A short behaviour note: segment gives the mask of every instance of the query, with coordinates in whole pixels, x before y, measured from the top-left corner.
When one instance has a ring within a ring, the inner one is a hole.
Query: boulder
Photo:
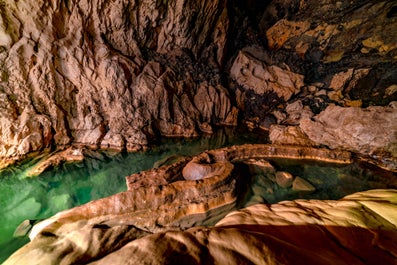
[[[303,80],[304,76],[293,72],[287,69],[283,69],[275,65],[268,65],[263,61],[259,60],[249,53],[245,51],[240,51],[232,66],[230,73],[230,77],[236,81],[239,85],[243,86],[245,90],[251,90],[256,94],[261,95],[272,92],[276,94],[280,98],[284,99],[286,101],[290,99],[295,94],[299,92],[304,84]]]
[[[310,183],[306,180],[300,177],[297,177],[293,180],[292,185],[292,189],[295,191],[304,193],[308,193],[308,194],[312,193],[316,191],[316,188]]]
[[[283,171],[278,171],[275,176],[276,178],[276,182],[280,187],[285,188],[290,188],[294,181],[294,177],[291,173]]]
[[[343,107],[331,105],[312,119],[302,119],[299,127],[310,140],[317,144],[325,145],[333,149],[340,149],[349,150],[363,155],[372,156],[376,159],[377,156],[383,156],[385,167],[392,169],[396,169],[397,157],[397,109],[391,105],[383,107],[379,106],[372,106],[364,109],[356,107]]]

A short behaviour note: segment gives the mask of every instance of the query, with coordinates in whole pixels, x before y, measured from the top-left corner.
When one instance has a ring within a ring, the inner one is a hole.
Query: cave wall
[[[0,79],[0,158],[20,158],[30,153],[50,148],[61,148],[70,144],[104,148],[138,150],[162,136],[189,137],[212,132],[214,126],[235,125],[242,123],[249,127],[269,130],[273,124],[298,126],[302,117],[311,119],[332,104],[343,107],[386,106],[397,99],[397,43],[397,14],[395,1],[353,1],[345,2],[332,0],[308,1],[287,0],[257,1],[222,0],[212,1],[170,0],[166,1],[88,0],[17,1],[1,0],[0,5]]]

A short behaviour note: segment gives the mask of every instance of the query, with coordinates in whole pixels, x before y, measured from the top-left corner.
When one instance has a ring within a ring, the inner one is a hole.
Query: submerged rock
[[[283,188],[290,188],[294,181],[294,176],[288,172],[280,171],[279,170],[276,174],[276,181],[279,186]]]
[[[296,177],[293,181],[292,184],[292,188],[294,191],[306,193],[312,193],[316,191],[316,188],[310,183],[306,180],[300,177]]]

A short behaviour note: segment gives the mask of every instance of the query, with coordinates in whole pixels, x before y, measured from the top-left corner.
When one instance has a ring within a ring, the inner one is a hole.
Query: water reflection
[[[29,240],[25,238],[12,238],[16,227],[23,221],[27,219],[43,219],[51,216],[60,211],[97,199],[102,198],[121,191],[126,190],[125,176],[141,171],[149,169],[158,161],[175,154],[182,155],[193,155],[209,149],[217,148],[234,144],[251,143],[265,143],[267,139],[266,135],[247,132],[234,128],[224,128],[216,131],[214,135],[202,137],[198,139],[163,139],[158,146],[154,146],[146,152],[112,154],[104,152],[88,152],[88,157],[82,162],[70,164],[63,164],[34,178],[27,178],[27,173],[40,159],[39,157],[16,166],[0,171],[0,217],[2,221],[0,225],[0,262],[4,261],[9,255]]]
[[[88,152],[88,156],[83,162],[62,165],[44,173],[40,177],[32,178],[26,178],[27,171],[37,163],[38,159],[28,161],[21,165],[6,169],[0,172],[0,217],[2,221],[0,225],[0,262],[4,261],[11,253],[27,242],[27,238],[12,238],[15,229],[21,222],[27,219],[41,219],[49,217],[60,211],[100,198],[126,190],[125,176],[144,170],[152,168],[158,161],[167,162],[166,158],[175,155],[183,156],[196,154],[206,150],[235,144],[254,143],[266,143],[267,136],[234,129],[224,129],[211,136],[205,136],[199,139],[173,139],[163,140],[158,146],[154,146],[147,152],[113,154],[102,152]],[[268,175],[257,175],[252,177],[248,187],[249,191],[245,200],[246,205],[258,202],[274,203],[282,200],[300,198],[337,199],[345,195],[358,191],[374,188],[397,188],[396,176],[392,173],[364,165],[356,164],[344,166],[319,163],[298,163],[292,160],[278,160],[270,161],[276,169],[289,172],[295,176],[300,176],[306,179],[316,187],[316,192],[312,194],[300,194],[289,189],[280,188]]]

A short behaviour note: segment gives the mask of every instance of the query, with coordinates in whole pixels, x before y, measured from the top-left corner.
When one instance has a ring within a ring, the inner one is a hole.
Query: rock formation
[[[220,82],[219,66],[222,62],[228,27],[226,1],[203,1],[196,3],[189,1],[168,1],[162,4],[151,1],[132,3],[128,1],[23,1],[1,1],[1,54],[0,58],[2,78],[1,89],[0,157],[4,158],[24,155],[51,147],[61,148],[70,143],[96,147],[138,150],[159,135],[188,137],[197,136],[201,131],[210,132],[213,125],[237,125],[237,109],[231,105],[227,89]]]
[[[325,264],[332,258],[334,263],[355,262],[369,264],[382,261],[389,265],[397,262],[395,247],[397,220],[394,215],[397,205],[396,190],[377,190],[351,195],[339,201],[300,200],[282,202],[274,205],[258,204],[226,214],[236,208],[254,203],[243,201],[247,194],[247,185],[254,174],[265,174],[276,182],[276,176],[286,172],[277,172],[267,160],[281,157],[293,159],[315,159],[336,163],[350,163],[350,152],[291,146],[259,145],[243,145],[208,151],[192,158],[187,157],[173,164],[132,175],[126,178],[128,190],[60,213],[35,225],[29,235],[32,241],[12,255],[4,264],[24,264],[33,259],[40,264],[125,264],[128,260],[138,264],[162,264],[170,262],[177,262],[245,264],[249,262],[261,264],[267,261],[275,264],[282,261],[287,264],[295,262]],[[313,187],[300,177],[296,177],[291,189],[301,192],[314,192]],[[257,193],[251,197],[255,202]],[[242,168],[252,169],[247,171]]]
[[[29,155],[49,149],[61,150],[70,145],[133,151],[141,149],[163,136],[191,137],[213,132],[214,125],[236,125],[239,121],[251,128],[270,129],[271,125],[299,125],[300,116],[310,118],[326,109],[330,103],[348,108],[378,105],[385,106],[397,100],[396,57],[396,15],[394,2],[352,1],[348,3],[330,0],[300,2],[285,0],[239,2],[225,0],[193,2],[184,0],[172,0],[159,3],[155,1],[62,1],[2,0],[0,7],[0,72],[0,154],[2,167]],[[321,144],[333,148],[334,144],[325,139],[304,138],[308,130],[306,122],[303,130],[289,129],[289,133],[299,135],[299,144]],[[368,154],[367,149],[352,147],[352,150]],[[385,145],[395,145],[393,139]]]
[[[392,214],[396,211],[395,190],[382,190],[353,195],[338,201],[297,201],[268,205],[260,195],[263,190],[273,192],[275,188],[315,191],[316,186],[295,175],[292,184],[276,177],[277,171],[267,159],[274,158],[318,159],[330,162],[349,163],[354,156],[397,172],[397,4],[393,1],[280,0],[262,1],[205,0],[199,1],[177,0],[158,1],[98,0],[0,0],[0,168],[30,156],[51,152],[50,156],[31,172],[35,176],[50,167],[74,159],[82,159],[86,148],[134,151],[144,149],[162,137],[195,137],[205,133],[213,133],[217,126],[241,125],[268,133],[272,145],[234,147],[207,152],[193,158],[181,158],[176,163],[127,177],[127,191],[61,213],[36,225],[31,235],[33,240],[9,259],[5,264],[21,264],[36,259],[38,263],[91,263],[95,264],[156,263],[173,262],[175,258],[186,263],[260,263],[264,252],[270,264],[295,262],[325,264],[331,260],[336,264],[396,264],[396,219]],[[251,189],[252,200],[245,205],[250,207],[233,213],[214,226],[190,228],[194,225],[213,225],[228,211],[241,205],[247,185],[243,171],[259,183]],[[260,173],[270,177],[259,178]]]

